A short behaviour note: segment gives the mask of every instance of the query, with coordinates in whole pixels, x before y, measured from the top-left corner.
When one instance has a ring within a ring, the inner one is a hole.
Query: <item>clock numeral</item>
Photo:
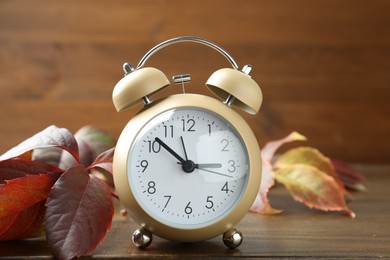
[[[161,145],[156,141],[153,141],[149,140],[148,143],[148,147],[149,153],[159,153],[161,149]]]
[[[167,200],[165,204],[164,209],[166,208],[170,201],[172,196],[170,195],[164,195],[164,198],[167,198]]]
[[[229,165],[228,170],[231,174],[232,173],[236,171],[236,167],[235,162],[234,160],[229,160],[228,163]]]
[[[142,169],[142,173],[145,172],[145,171],[148,166],[148,161],[147,160],[143,160],[140,162],[140,166],[144,169]]]
[[[229,150],[228,148],[229,144],[229,140],[227,139],[223,139],[222,138],[221,143],[223,145],[223,149],[222,147],[221,151],[226,152],[230,151]]]
[[[208,209],[212,209],[214,205],[213,201],[211,199],[214,197],[212,196],[208,196],[207,199],[205,207]]]
[[[170,126],[165,125],[163,126],[164,128],[164,132],[165,138],[169,137],[173,138],[173,125],[168,125]]]
[[[191,214],[193,210],[192,209],[190,206],[190,202],[191,203],[190,201],[186,206],[184,210],[185,213],[187,214]]]
[[[156,185],[154,181],[150,181],[149,183],[148,181],[148,187],[147,192],[150,194],[154,194],[156,192],[156,188],[155,185]]]
[[[221,190],[222,191],[226,192],[227,194],[229,191],[228,182],[226,181]]]
[[[183,132],[187,131],[188,132],[195,132],[195,129],[193,129],[195,125],[195,120],[193,119],[188,119],[187,121],[184,119],[181,120],[183,124],[182,130],[183,128]]]
[[[212,125],[211,124],[207,124],[208,128],[209,137],[210,135],[211,137],[211,131]]]

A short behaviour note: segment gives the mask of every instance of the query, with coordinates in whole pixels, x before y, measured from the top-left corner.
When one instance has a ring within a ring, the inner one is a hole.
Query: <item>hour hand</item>
[[[220,163],[198,163],[197,166],[198,169],[209,168],[222,168],[222,164]]]
[[[156,136],[155,141],[158,143],[171,154],[177,159],[179,160],[179,162],[183,163],[187,160],[184,159],[173,150],[164,142],[159,138],[157,137]]]

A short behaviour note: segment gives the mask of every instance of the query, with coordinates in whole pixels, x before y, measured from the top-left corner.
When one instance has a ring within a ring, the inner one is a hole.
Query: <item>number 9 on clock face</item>
[[[213,224],[225,216],[238,202],[241,198],[248,182],[249,168],[248,153],[241,137],[234,126],[222,117],[206,109],[197,107],[182,107],[168,110],[156,116],[146,123],[136,136],[128,154],[127,174],[129,184],[135,199],[145,212],[157,221],[166,225],[182,229],[203,227]]]

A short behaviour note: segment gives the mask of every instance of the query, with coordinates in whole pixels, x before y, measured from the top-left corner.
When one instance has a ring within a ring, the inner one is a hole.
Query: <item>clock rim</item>
[[[140,225],[156,235],[170,240],[184,242],[195,242],[209,239],[219,235],[231,228],[241,220],[248,211],[256,197],[260,186],[261,176],[261,158],[260,149],[254,134],[247,122],[235,111],[226,105],[215,99],[207,96],[196,94],[176,94],[154,102],[145,107],[127,123],[120,136],[117,142],[113,162],[113,171],[115,187],[121,201],[128,210],[131,217]],[[149,121],[156,116],[162,113],[172,109],[185,107],[200,108],[211,111],[222,117],[234,126],[240,136],[247,150],[249,168],[246,189],[239,200],[236,205],[216,222],[206,226],[190,228],[183,228],[173,227],[158,221],[151,216],[140,206],[131,190],[127,175],[127,166],[130,149],[136,139],[138,134]]]

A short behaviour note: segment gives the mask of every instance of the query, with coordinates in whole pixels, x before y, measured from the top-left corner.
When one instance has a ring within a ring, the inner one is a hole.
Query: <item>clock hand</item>
[[[194,168],[200,169],[207,168],[222,168],[222,164],[218,163],[203,163],[199,164],[194,164]],[[184,163],[178,162],[176,163],[181,165]],[[188,162],[187,160],[186,162]]]
[[[174,151],[165,143],[160,139],[157,136],[155,139],[156,143],[157,142],[165,149],[170,153],[177,159],[182,163],[184,163],[187,161],[185,160]]]
[[[216,174],[227,177],[232,178],[234,177],[226,174],[221,173],[206,169],[202,168],[198,168],[198,170],[205,171],[211,173]]]
[[[197,167],[198,169],[209,168],[222,168],[222,164],[218,163],[199,163],[198,165],[197,163]]]
[[[183,147],[186,160],[188,161],[188,158],[186,150],[184,143],[183,137],[181,136],[180,135],[181,142]]]

